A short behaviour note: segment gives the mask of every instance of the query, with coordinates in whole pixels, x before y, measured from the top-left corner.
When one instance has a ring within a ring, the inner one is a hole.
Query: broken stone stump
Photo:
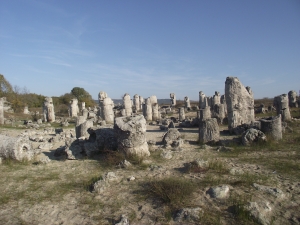
[[[146,122],[145,118],[141,115],[135,115],[137,116],[126,117],[122,117],[116,118],[114,128],[117,138],[118,146],[118,150],[124,151],[126,155],[136,155],[141,157],[144,156],[149,156],[150,154],[148,145],[146,139]]]
[[[76,120],[76,128],[75,126],[76,134],[76,138],[85,137],[89,137],[89,134],[87,130],[93,126],[93,121],[91,120],[85,120],[87,119],[83,116],[78,116]]]
[[[282,138],[282,127],[281,114],[278,115],[278,116],[266,118],[267,119],[262,119],[260,120],[261,124],[261,131],[268,135],[275,140],[281,140]]]
[[[34,150],[31,143],[28,138],[22,137],[21,136],[17,137],[11,137],[3,135],[0,135],[0,157],[13,159],[18,161],[27,160],[32,160],[34,156]]]
[[[211,118],[207,119],[200,121],[199,132],[199,141],[202,143],[214,142],[218,142],[220,138],[220,135],[218,123],[216,118]]]

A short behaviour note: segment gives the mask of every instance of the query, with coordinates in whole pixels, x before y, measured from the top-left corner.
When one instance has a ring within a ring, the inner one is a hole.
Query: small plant
[[[163,204],[165,204],[171,207],[172,208],[179,208],[189,203],[189,201],[194,191],[196,190],[197,186],[196,184],[186,179],[182,178],[168,177],[170,178],[166,178],[159,180],[154,180],[150,181],[145,185],[146,191],[150,196],[161,200]]]

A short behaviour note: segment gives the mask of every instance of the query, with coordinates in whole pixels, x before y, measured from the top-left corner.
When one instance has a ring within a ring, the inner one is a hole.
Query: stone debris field
[[[56,115],[52,97],[46,97],[42,111],[42,119],[21,121],[13,121],[5,117],[5,98],[0,98],[0,167],[1,171],[0,200],[0,224],[116,224],[120,225],[163,224],[179,225],[184,224],[300,224],[300,100],[295,91],[275,96],[271,103],[256,102],[251,88],[243,85],[237,77],[226,77],[224,96],[217,92],[211,97],[199,91],[199,102],[192,102],[187,95],[183,101],[176,100],[176,93],[170,93],[170,105],[159,105],[156,95],[145,98],[137,94],[132,97],[126,92],[123,97],[123,104],[116,105],[106,92],[100,91],[98,98],[98,105],[94,107],[85,107],[85,103],[72,98],[69,107],[69,117],[60,117]],[[30,114],[28,107],[24,107],[24,114]]]

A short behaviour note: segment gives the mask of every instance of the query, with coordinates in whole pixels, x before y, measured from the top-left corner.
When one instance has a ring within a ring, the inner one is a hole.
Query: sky
[[[251,86],[255,99],[277,96],[295,89],[299,94],[300,86],[300,0],[294,0],[147,0],[102,0],[0,0],[0,73],[14,86],[24,88],[31,92],[51,97],[68,93],[75,87],[81,87],[91,94],[94,99],[98,99],[98,92],[105,91],[112,99],[119,99],[127,92],[132,98],[135,93],[146,98],[154,94],[159,98],[169,98],[171,92],[176,94],[176,98],[180,100],[187,96],[192,100],[198,100],[199,91],[203,91],[207,96],[212,96],[216,90],[224,94],[225,81],[228,76],[238,77],[244,86]]]

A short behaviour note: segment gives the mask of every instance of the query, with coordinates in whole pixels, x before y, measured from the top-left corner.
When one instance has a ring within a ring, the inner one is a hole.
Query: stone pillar
[[[0,123],[1,125],[4,124],[4,98],[0,98]]]
[[[218,142],[220,138],[219,126],[218,125],[216,118],[209,118],[211,119],[207,119],[200,121],[199,130],[199,142],[201,143],[214,142]]]
[[[223,124],[223,121],[226,116],[225,109],[225,105],[223,104],[215,104],[213,107],[213,117],[217,118],[217,120],[219,124]]]
[[[185,120],[185,112],[184,107],[180,107],[179,110],[179,121],[181,121]]]
[[[84,110],[85,108],[85,102],[82,102],[81,105],[81,109]]]
[[[184,99],[185,107],[187,110],[190,110],[191,108],[189,96],[188,98],[187,95]]]
[[[202,109],[206,107],[207,106],[208,106],[207,100],[205,95],[201,90],[199,93],[199,108]]]
[[[139,96],[140,108],[142,111],[143,109],[143,105],[145,102],[143,97],[141,96]]]
[[[135,93],[133,100],[133,105],[136,112],[140,111],[141,107],[140,106],[140,96],[136,94]]]
[[[200,121],[211,118],[211,114],[210,107],[208,106],[200,110]]]
[[[216,104],[220,104],[221,102],[221,97],[219,92],[215,91],[215,95],[213,96],[212,103],[212,107]]]
[[[174,93],[170,93],[171,103],[171,107],[174,107],[176,104],[176,97]]]
[[[140,157],[146,156],[150,156],[150,154],[146,138],[146,122],[145,118],[141,115],[135,115],[137,116],[127,117],[120,117],[116,118],[116,121],[114,127],[115,132],[117,136],[118,148],[118,150],[124,151],[126,155],[136,155]]]
[[[277,116],[268,118],[260,120],[261,124],[261,131],[265,133],[265,134],[269,134],[274,140],[281,140],[282,138],[282,129],[281,114],[280,114]]]
[[[78,102],[79,101],[75,98],[71,100],[70,103],[69,109],[70,115],[68,116],[73,117],[77,117],[79,112]]]
[[[285,94],[281,94],[283,95],[276,96],[274,99],[273,103],[276,109],[277,113],[277,115],[281,114],[282,115],[281,117],[282,121],[290,121],[291,119],[291,117],[289,107],[289,103],[288,96]]]
[[[86,120],[88,118],[88,114],[89,112],[85,107],[82,111],[82,115]]]
[[[159,119],[159,113],[158,109],[159,109],[158,103],[154,103],[153,105],[152,103],[152,120],[155,121]]]
[[[298,107],[297,96],[297,92],[293,90],[292,90],[288,92],[289,103],[289,107]]]
[[[227,108],[228,118],[228,127],[231,132],[235,127],[236,127],[243,124],[250,124],[255,121],[254,120],[254,101],[252,93],[250,95],[248,91],[245,87],[244,87],[237,77],[228,77],[226,78],[225,87],[225,95]]]
[[[144,112],[144,116],[147,121],[152,121],[153,117],[152,112],[152,106],[150,98],[147,98],[145,101],[143,112]]]
[[[0,135],[0,157],[5,158],[10,158],[18,161],[27,160],[32,160],[34,157],[34,152],[35,152],[31,143],[29,139],[21,136],[16,137],[12,137],[4,135]]]
[[[89,120],[85,120],[87,119],[83,116],[78,116],[76,120],[76,125],[75,129],[76,133],[76,138],[84,137],[88,138],[89,137],[89,133],[86,131],[93,126],[93,121]]]
[[[28,109],[28,106],[25,106],[24,109],[23,113],[25,114],[29,114],[30,113]]]
[[[107,123],[112,123],[110,124],[114,123],[114,114],[113,107],[114,109],[114,104],[111,98],[107,97],[103,100],[102,104],[103,106],[103,112],[102,110],[103,114],[102,117],[106,122]]]
[[[150,96],[150,100],[152,105],[158,103],[157,98],[154,94],[153,96]]]
[[[44,103],[43,108],[44,118],[45,122],[53,122],[55,121],[55,117],[54,106],[52,100],[52,98],[50,97],[46,97]]]
[[[123,97],[123,103],[125,110],[125,115],[127,116],[131,116],[132,114],[132,103],[130,97],[131,96],[127,93],[125,93]]]

